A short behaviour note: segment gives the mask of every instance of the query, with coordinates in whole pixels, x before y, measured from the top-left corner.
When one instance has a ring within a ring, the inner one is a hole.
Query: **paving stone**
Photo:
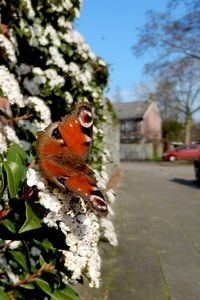
[[[116,214],[114,220],[120,245],[115,249],[106,244],[102,245],[101,252],[103,260],[102,279],[102,287],[97,290],[87,288],[87,282],[80,290],[81,300],[196,300],[200,299],[200,190],[194,183],[193,165],[189,164],[171,163],[122,163],[122,176],[117,188],[117,200],[114,206]]]

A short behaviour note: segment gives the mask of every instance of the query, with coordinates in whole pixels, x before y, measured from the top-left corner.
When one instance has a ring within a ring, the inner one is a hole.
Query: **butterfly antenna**
[[[105,187],[107,190],[109,189],[107,185],[106,187],[106,185],[103,181],[101,177],[97,174],[96,170],[92,170],[95,175],[98,179]],[[116,197],[116,195],[112,189],[110,189],[111,193]]]

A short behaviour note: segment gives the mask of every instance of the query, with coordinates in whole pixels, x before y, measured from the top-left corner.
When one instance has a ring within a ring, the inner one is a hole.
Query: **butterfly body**
[[[102,193],[97,187],[95,181],[92,176],[93,172],[86,162],[88,157],[92,142],[92,129],[93,125],[92,112],[89,103],[79,103],[72,113],[64,117],[61,121],[50,124],[45,130],[38,133],[38,139],[36,148],[39,166],[42,174],[47,180],[55,184],[63,190],[71,190],[75,195],[79,196],[88,201],[94,211],[104,215],[108,213],[106,202]]]

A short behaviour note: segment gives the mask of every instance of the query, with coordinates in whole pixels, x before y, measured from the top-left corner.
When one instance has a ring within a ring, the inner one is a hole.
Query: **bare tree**
[[[188,1],[186,0],[169,0],[165,13],[158,13],[151,11],[147,13],[147,23],[139,32],[138,42],[133,47],[134,54],[140,56],[149,51],[153,51],[155,55],[152,55],[155,59],[146,64],[145,69],[147,73],[154,75],[158,82],[162,81],[170,85],[171,93],[171,97],[169,102],[169,96],[165,98],[165,104],[172,108],[181,112],[184,117],[185,129],[185,142],[189,142],[190,136],[191,121],[194,113],[200,110],[200,56],[199,52],[200,46],[200,0],[194,0]]]
[[[120,87],[121,86],[117,86],[115,89],[114,95],[111,97],[113,98],[113,102],[114,102],[118,103],[123,102],[123,98],[122,91]]]
[[[179,102],[175,97],[173,93],[173,87],[170,81],[166,79],[161,79],[161,80],[157,82],[155,89],[154,96],[155,94],[155,100],[157,101],[161,116],[163,121],[170,120],[174,120],[181,121],[180,111],[177,109],[179,106]]]
[[[169,64],[165,69],[165,81],[160,81],[157,87],[156,94],[158,103],[160,103],[166,118],[176,119],[180,121],[183,120],[185,131],[185,142],[189,144],[190,138],[190,134],[192,122],[192,117],[200,108],[200,61],[196,61],[187,59],[188,61],[177,64],[171,65]]]

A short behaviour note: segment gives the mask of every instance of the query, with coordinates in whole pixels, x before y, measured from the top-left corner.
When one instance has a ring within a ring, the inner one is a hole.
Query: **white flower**
[[[48,79],[48,83],[50,87],[52,90],[57,86],[59,85],[60,87],[64,85],[65,81],[63,77],[57,74],[56,70],[52,69],[47,69],[46,71],[45,69],[45,74],[49,80]]]
[[[73,7],[73,5],[70,0],[64,0],[62,1],[63,7],[64,9],[69,10]]]
[[[108,199],[109,203],[111,203],[111,204],[115,202],[116,198],[116,196],[113,190],[111,189],[109,189],[106,193],[106,195]]]
[[[34,23],[33,26],[33,30],[35,34],[36,37],[40,37],[43,33],[43,29],[40,24],[38,24]]]
[[[104,61],[100,58],[98,58],[98,64],[106,67],[106,65],[105,61]]]
[[[27,185],[30,187],[35,186],[33,185],[38,186],[39,183],[39,186],[42,182],[44,188],[44,183],[40,180],[42,180],[41,176],[39,172],[32,168],[28,168],[27,171],[26,175],[27,181]]]
[[[7,151],[7,146],[6,139],[2,132],[0,130],[0,154],[2,154]]]
[[[78,65],[72,61],[72,62],[69,63],[69,73],[70,71],[72,75],[75,76],[79,75],[80,73],[80,69]]]
[[[59,47],[61,43],[56,30],[54,29],[52,25],[48,24],[45,29],[44,34],[45,36],[49,36],[51,40],[51,41],[53,44],[54,45],[57,47]]]
[[[16,57],[14,48],[10,40],[4,35],[0,33],[0,45],[1,45],[0,47],[4,47],[5,50],[8,57],[9,58],[11,67],[15,64],[17,63],[17,59]]]
[[[6,273],[12,283],[13,284],[14,284],[19,281],[19,276],[13,273],[12,271],[8,270],[7,269]]]
[[[69,20],[65,18],[66,17],[62,15],[60,16],[59,17],[57,21],[59,26],[62,27],[67,28],[71,30],[72,30],[72,26],[71,22],[67,21]]]
[[[39,67],[34,67],[32,70],[34,74],[41,75],[43,75],[44,71]]]
[[[26,1],[22,1],[25,6],[26,6],[26,10],[27,16],[29,19],[33,19],[35,15],[35,12],[33,8],[30,0],[24,0]]]
[[[31,105],[36,109],[34,110],[40,114],[40,118],[42,121],[43,122],[39,122],[35,121],[36,127],[37,125],[37,130],[41,130],[45,128],[51,121],[51,115],[49,107],[44,103],[44,101],[37,97],[30,97],[32,96],[28,97],[27,96],[26,101],[25,99],[27,105]]]
[[[71,272],[72,270],[72,277],[71,279],[76,281],[80,279],[83,271],[87,263],[87,258],[85,257],[80,256],[75,253],[73,253],[69,251],[62,251],[62,252],[64,256],[65,261],[65,265]]]
[[[23,85],[26,90],[32,95],[38,95],[40,94],[40,90],[38,84],[37,84],[32,80],[31,80],[26,77],[23,81]]]
[[[80,16],[80,10],[76,8],[74,8],[74,13],[76,18],[79,18]]]
[[[83,257],[86,257],[88,254],[89,250],[89,246],[86,242],[82,241],[80,241],[77,248],[77,254]]]
[[[55,5],[52,1],[48,3],[50,4],[52,10],[56,12],[62,12],[64,10],[68,11],[69,10],[73,7],[73,5],[70,0],[63,0],[59,2],[58,1]]]
[[[21,243],[21,241],[17,241],[5,240],[5,244],[9,247],[7,248],[14,250],[12,249],[17,249]]]
[[[24,63],[20,63],[22,64],[16,66],[15,68],[16,72],[19,76],[28,74],[31,70],[31,67],[28,65]]]
[[[46,225],[47,224],[48,227],[53,227],[57,229],[58,227],[58,223],[57,225],[58,220],[57,215],[55,212],[52,212],[48,213],[46,217],[44,217],[43,221]]]
[[[65,101],[69,104],[73,103],[73,98],[71,94],[67,91],[65,93]]]
[[[112,222],[107,218],[101,218],[100,221],[101,230],[103,231],[103,236],[108,240],[111,245],[116,246],[118,245],[118,242],[114,227]]]
[[[70,233],[68,235],[67,233],[66,239],[66,243],[68,246],[72,246],[77,244],[78,243],[78,239],[74,234]]]
[[[31,143],[26,141],[27,140],[22,140],[20,141],[22,146],[25,151],[26,151],[30,150],[31,146]]]
[[[19,139],[16,134],[15,130],[11,127],[9,125],[5,125],[3,128],[4,133],[6,137],[8,140],[9,141],[13,143],[21,144],[20,140]]]
[[[98,250],[97,248],[92,248],[90,252],[90,255],[88,260],[87,269],[88,269],[87,274],[89,276],[90,280],[89,286],[92,287],[99,288],[100,284],[100,278],[101,272],[100,274],[101,266],[101,259],[99,255]]]
[[[13,74],[10,73],[8,69],[4,66],[0,66],[0,89],[2,90],[3,94],[9,101],[11,105],[16,104],[20,107],[24,107],[24,102],[23,95],[21,94],[19,85]]]
[[[32,247],[31,248],[30,252],[32,256],[39,256],[41,252],[41,250],[34,246]]]
[[[40,191],[38,194],[40,203],[42,205],[47,209],[49,209],[52,211],[50,212],[58,213],[61,207],[61,204],[57,198],[57,197],[52,194],[50,194],[47,192]]]
[[[49,49],[49,52],[51,56],[53,63],[59,67],[65,72],[69,71],[68,70],[68,66],[66,64],[64,59],[62,55],[59,51],[57,47],[53,46],[52,45]]]
[[[49,40],[44,36],[43,35],[39,37],[38,40],[41,46],[47,46],[49,44]]]

